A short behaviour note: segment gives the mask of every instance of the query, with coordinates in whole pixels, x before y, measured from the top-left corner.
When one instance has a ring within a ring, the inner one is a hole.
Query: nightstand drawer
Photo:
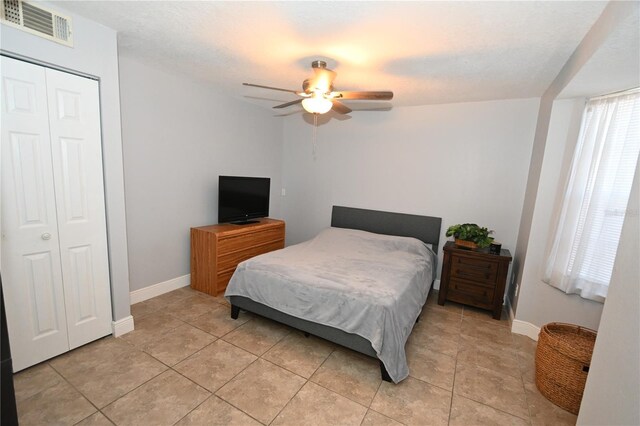
[[[452,259],[451,272],[451,276],[454,277],[481,282],[492,287],[496,280],[498,267],[498,263],[479,259],[475,259],[462,256],[453,256]]]
[[[449,283],[449,287],[448,298],[457,302],[471,304],[478,306],[485,306],[490,307],[493,303],[493,297],[495,290],[491,288],[480,286],[475,283],[466,282],[466,281],[452,279]]]
[[[451,279],[449,284],[449,288],[459,293],[467,295],[478,301],[482,301],[487,303],[491,303],[493,299],[495,289],[492,286],[491,288],[480,285],[474,282],[468,282],[463,280],[455,279]]]

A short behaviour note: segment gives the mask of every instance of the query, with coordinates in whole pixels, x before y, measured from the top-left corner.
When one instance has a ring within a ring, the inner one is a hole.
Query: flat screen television
[[[224,223],[229,222],[238,224],[257,223],[253,219],[265,217],[269,216],[270,178],[260,177],[219,176],[218,209],[218,223]]]

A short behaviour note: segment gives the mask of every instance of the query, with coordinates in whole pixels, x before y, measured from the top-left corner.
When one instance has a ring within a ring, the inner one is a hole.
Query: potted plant
[[[488,247],[494,239],[488,235],[494,232],[485,227],[481,227],[476,224],[464,223],[466,224],[459,224],[451,226],[447,229],[446,234],[447,237],[454,236],[456,245],[460,247],[464,247],[474,249]]]

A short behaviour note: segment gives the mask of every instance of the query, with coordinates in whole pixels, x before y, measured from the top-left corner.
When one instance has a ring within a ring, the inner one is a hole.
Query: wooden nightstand
[[[443,248],[444,256],[439,293],[438,304],[443,305],[448,300],[492,311],[493,318],[499,320],[501,316],[508,268],[512,258],[508,250],[502,249],[500,255],[489,254],[488,249],[480,249],[476,251],[457,247],[453,241],[448,241]]]

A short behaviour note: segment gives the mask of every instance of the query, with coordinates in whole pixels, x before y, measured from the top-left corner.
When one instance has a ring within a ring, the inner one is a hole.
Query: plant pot
[[[475,242],[471,241],[463,240],[459,239],[455,239],[455,243],[457,247],[470,249],[474,250],[478,248],[478,246]]]

